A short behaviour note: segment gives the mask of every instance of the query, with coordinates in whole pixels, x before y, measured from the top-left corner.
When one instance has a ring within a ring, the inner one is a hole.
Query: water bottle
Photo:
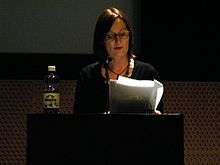
[[[48,66],[48,72],[46,76],[44,78],[44,82],[43,80],[44,85],[43,100],[43,108],[45,113],[49,113],[56,114],[60,112],[60,99],[59,86],[59,82],[60,78],[59,77],[56,73],[56,66]]]

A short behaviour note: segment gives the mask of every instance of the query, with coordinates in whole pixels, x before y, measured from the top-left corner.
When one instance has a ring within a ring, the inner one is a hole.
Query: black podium
[[[27,114],[27,165],[34,165],[45,164],[50,165],[57,164],[64,165],[71,164],[76,165],[80,164],[109,165],[136,165],[157,164],[182,165],[184,164],[183,125],[183,115],[179,114],[152,115],[138,114],[97,114],[75,115],[65,115]]]

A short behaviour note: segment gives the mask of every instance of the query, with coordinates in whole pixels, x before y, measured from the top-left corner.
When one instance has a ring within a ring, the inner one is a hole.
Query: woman
[[[103,11],[103,12],[98,18],[95,29],[94,36],[93,50],[98,59],[97,63],[90,64],[81,70],[79,80],[78,78],[75,94],[74,112],[79,113],[102,113],[107,111],[108,105],[108,92],[107,83],[110,78],[116,80],[120,75],[128,77],[133,79],[144,80],[148,80],[159,79],[157,71],[149,64],[141,62],[135,59],[135,56],[131,53],[132,47],[132,32],[127,20],[121,11],[115,8],[109,8]]]

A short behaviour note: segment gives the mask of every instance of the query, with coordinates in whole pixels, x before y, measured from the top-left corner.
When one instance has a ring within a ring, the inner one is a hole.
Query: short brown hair
[[[106,35],[110,30],[116,19],[119,18],[125,23],[126,27],[129,32],[129,43],[128,54],[129,58],[132,57],[132,52],[131,54],[133,44],[132,41],[132,33],[131,28],[123,12],[118,9],[112,7],[104,10],[98,18],[95,28],[94,34],[93,47],[93,52],[96,57],[97,57],[98,61],[102,61],[101,62],[106,59],[107,54],[104,42],[105,42],[105,39]]]

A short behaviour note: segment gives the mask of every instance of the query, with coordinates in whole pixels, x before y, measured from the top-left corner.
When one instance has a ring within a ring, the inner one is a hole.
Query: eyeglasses
[[[118,36],[120,40],[124,39],[128,39],[129,35],[129,31],[126,30],[118,33],[111,32],[107,33],[106,38],[105,36],[106,41],[115,41],[117,38]]]

